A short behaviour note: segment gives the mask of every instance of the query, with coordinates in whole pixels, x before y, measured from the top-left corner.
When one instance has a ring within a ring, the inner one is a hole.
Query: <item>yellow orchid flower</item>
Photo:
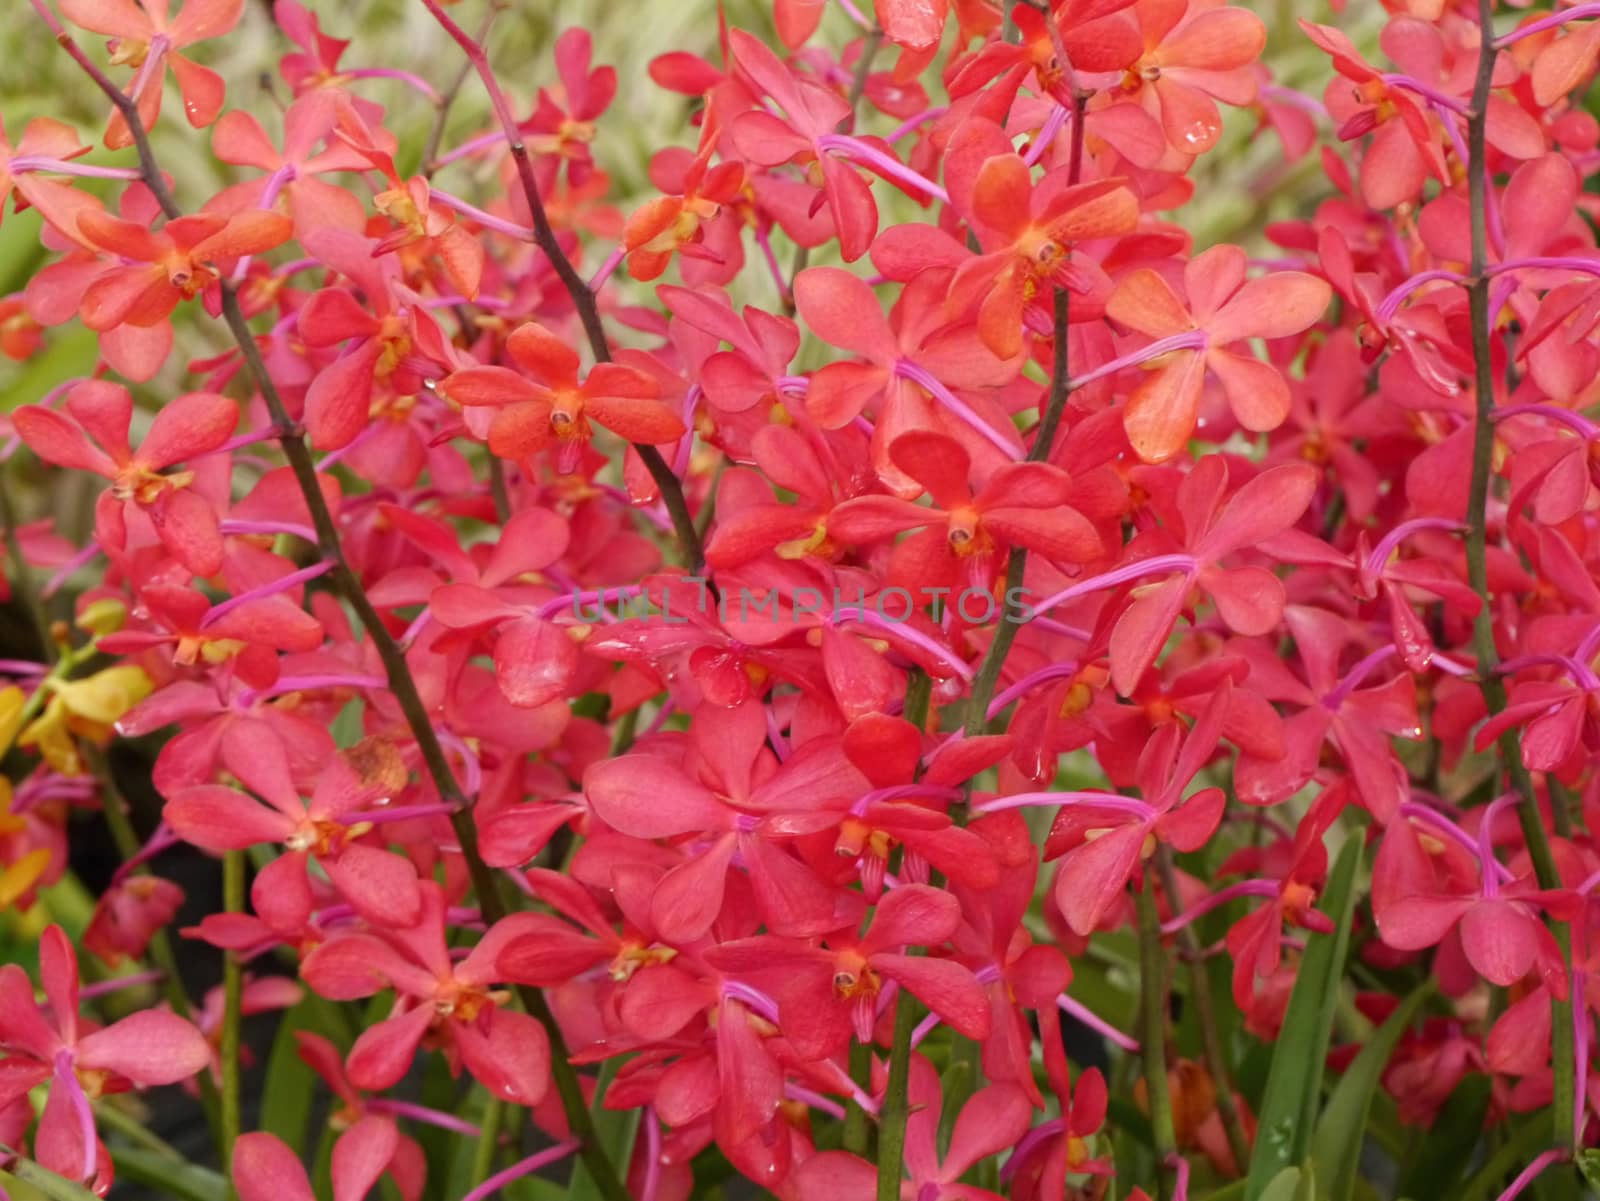
[[[75,735],[103,742],[110,737],[115,722],[153,690],[153,684],[142,668],[123,663],[79,680],[47,680],[45,685],[52,693],[42,713],[21,732],[17,745],[36,747],[47,763],[64,775],[81,775],[83,766],[73,740]]]

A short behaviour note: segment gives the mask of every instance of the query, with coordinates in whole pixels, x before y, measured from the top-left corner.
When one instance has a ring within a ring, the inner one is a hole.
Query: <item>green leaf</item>
[[[1455,1196],[1455,1201],[1483,1201],[1499,1192],[1507,1180],[1545,1149],[1553,1144],[1553,1117],[1549,1109],[1534,1115],[1519,1127],[1494,1153],[1484,1167],[1473,1176]]]
[[[1362,854],[1362,839],[1354,834],[1346,842],[1331,873],[1320,907],[1335,927],[1329,934],[1313,933],[1302,958],[1280,1035],[1276,1043],[1258,1121],[1258,1134],[1248,1173],[1247,1201],[1262,1201],[1283,1171],[1307,1161],[1349,937],[1356,896],[1355,882]]]
[[[618,1174],[625,1177],[631,1158],[634,1139],[640,1116],[639,1110],[617,1111],[604,1109],[603,1102],[623,1062],[619,1056],[605,1062],[601,1067],[591,1112],[598,1142]],[[580,1158],[575,1164],[568,1195],[569,1201],[600,1201],[602,1193],[586,1166]]]
[[[16,1181],[31,1187],[35,1195],[41,1195],[53,1201],[98,1201],[94,1194],[82,1185],[58,1175],[31,1160],[18,1156],[12,1163],[9,1172],[0,1172],[0,1180],[9,1185]],[[17,1154],[8,1147],[0,1146],[0,1155],[9,1158]]]
[[[1312,1146],[1312,1162],[1318,1166],[1318,1196],[1326,1201],[1351,1201],[1354,1195],[1361,1151],[1372,1102],[1382,1072],[1400,1038],[1431,990],[1430,982],[1418,986],[1367,1041],[1335,1086],[1318,1121]]]
[[[111,1151],[119,1181],[134,1181],[154,1188],[159,1195],[180,1198],[184,1201],[225,1201],[228,1193],[228,1182],[219,1172],[192,1163],[179,1161],[140,1148],[119,1147]]]
[[[303,1153],[308,1117],[316,1086],[317,1075],[299,1056],[295,1031],[305,1030],[333,1035],[323,1011],[329,1008],[329,1003],[309,991],[302,1000],[282,1015],[268,1060],[261,1093],[262,1101],[260,1128],[279,1137],[298,1155]]]
[[[1487,1075],[1470,1075],[1457,1085],[1428,1132],[1414,1160],[1403,1175],[1398,1192],[1399,1196],[1451,1195],[1471,1164],[1470,1156],[1463,1154],[1463,1148],[1474,1146],[1482,1133],[1492,1090],[1492,1082]]]
[[[1315,1173],[1309,1160],[1303,1168],[1292,1166],[1286,1167],[1273,1176],[1261,1195],[1261,1201],[1310,1201],[1316,1194]]]

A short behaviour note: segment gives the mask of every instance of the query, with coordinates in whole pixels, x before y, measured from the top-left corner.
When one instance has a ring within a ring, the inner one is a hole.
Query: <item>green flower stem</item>
[[[1480,55],[1468,122],[1468,175],[1471,245],[1469,307],[1475,376],[1475,426],[1467,515],[1466,555],[1469,583],[1481,601],[1473,626],[1478,679],[1491,717],[1505,709],[1505,689],[1497,673],[1499,658],[1494,636],[1493,613],[1486,566],[1487,500],[1491,480],[1494,443],[1494,382],[1491,349],[1490,279],[1488,275],[1487,230],[1488,177],[1486,125],[1496,52],[1491,43],[1493,0],[1478,0],[1478,11],[1483,40],[1490,48]],[[1518,732],[1510,727],[1498,738],[1497,749],[1521,803],[1517,807],[1521,830],[1541,889],[1558,889],[1562,883],[1539,812],[1534,782],[1522,759]],[[1574,1040],[1571,1002],[1552,1000],[1553,1107],[1557,1147],[1574,1148]],[[1570,930],[1563,923],[1551,922],[1564,962],[1570,966]]]
[[[1158,1198],[1168,1196],[1169,1161],[1178,1151],[1168,1081],[1166,1055],[1167,1020],[1166,989],[1166,954],[1161,942],[1160,923],[1151,882],[1147,880],[1145,887],[1135,894],[1139,936],[1141,1011],[1141,1043],[1150,1119],[1158,1172]]]
[[[233,1149],[241,1129],[240,1093],[243,968],[237,954],[224,951],[224,1011],[219,1050],[222,1079],[220,1106],[222,1133],[222,1167],[229,1176],[229,1198],[237,1196],[231,1180],[231,1168]],[[223,863],[224,908],[227,913],[243,913],[245,909],[246,862],[243,851],[225,852]]]
[[[865,1157],[869,1147],[870,1137],[870,1126],[867,1112],[853,1099],[848,1101],[842,1136],[842,1149]],[[849,1068],[851,1079],[866,1089],[871,1089],[870,1076],[873,1055],[871,1045],[852,1043],[849,1053]]]
[[[1203,1055],[1216,1089],[1216,1104],[1236,1166],[1241,1173],[1248,1170],[1250,1150],[1243,1123],[1237,1108],[1213,1004],[1209,976],[1198,940],[1191,926],[1186,925],[1177,933],[1178,942],[1183,951],[1190,977],[1190,1001],[1194,1006],[1201,1034]],[[1170,848],[1162,844],[1157,851],[1156,864],[1163,890],[1170,906],[1177,907],[1179,894]]]
[[[900,1201],[907,1119],[909,1115],[908,1094],[912,1034],[917,1020],[916,1005],[909,992],[901,988],[896,999],[896,1012],[889,1065],[889,1074],[879,1114],[877,1201]],[[931,680],[922,670],[913,670],[907,681],[904,716],[920,729],[926,728],[931,698]]]

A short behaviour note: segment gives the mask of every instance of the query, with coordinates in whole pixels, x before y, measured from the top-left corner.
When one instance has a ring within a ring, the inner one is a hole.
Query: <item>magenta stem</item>
[[[1447,817],[1428,806],[1412,801],[1402,802],[1399,811],[1401,815],[1428,824],[1454,841],[1476,857],[1480,857],[1479,843]],[[1511,872],[1491,856],[1488,864],[1482,865],[1485,872],[1492,870],[1503,882],[1512,879]]]
[[[265,441],[276,441],[282,438],[283,432],[273,427],[262,430],[235,436],[209,452],[213,454],[229,452]]]
[[[1173,1195],[1173,1201],[1187,1201],[1190,1179],[1190,1167],[1188,1159],[1175,1152],[1166,1157],[1166,1164],[1175,1170],[1176,1178]]]
[[[331,571],[335,565],[332,560],[326,560],[291,573],[225,600],[210,609],[201,621],[200,630],[208,629],[228,613],[249,602],[280,594]]]
[[[530,242],[534,240],[533,230],[496,216],[460,198],[436,188],[430,187],[429,192],[430,200],[462,215],[485,228],[521,241]]]
[[[619,245],[606,259],[590,280],[588,286],[591,292],[598,292],[604,285],[622,262],[627,252],[625,246]]]
[[[1505,273],[1526,270],[1568,270],[1600,277],[1600,259],[1571,256],[1535,256],[1526,258],[1506,261],[1489,267],[1486,273],[1491,276],[1498,276]]]
[[[944,115],[948,110],[946,106],[933,106],[907,120],[890,133],[885,140],[892,143],[900,140],[928,121],[935,120]]]
[[[116,977],[85,986],[80,990],[80,1000],[91,1000],[123,989],[160,982],[165,976],[161,970],[150,970],[119,977]]]
[[[1465,530],[1466,526],[1452,519],[1437,517],[1415,519],[1401,523],[1388,532],[1376,545],[1366,560],[1366,570],[1369,577],[1376,578],[1381,572],[1390,555],[1400,542],[1412,534],[1426,530],[1436,530],[1454,532]]]
[[[1073,378],[1068,383],[1069,390],[1076,390],[1127,368],[1137,366],[1170,353],[1183,350],[1204,351],[1208,344],[1207,334],[1202,330],[1194,330],[1168,336],[1152,342],[1138,350],[1112,360],[1082,376]]]
[[[1066,663],[1050,664],[1031,673],[997,695],[987,710],[987,716],[992,720],[1008,705],[1040,685],[1059,679],[1068,678],[1078,673],[1079,665],[1075,660]]]
[[[131,873],[163,852],[181,841],[164,821],[159,824],[146,842],[137,852],[122,863],[113,874],[112,884],[117,885]]]
[[[858,603],[841,609],[834,614],[831,624],[836,626],[843,621],[854,621],[883,631],[923,649],[942,663],[954,674],[970,683],[973,678],[973,669],[950,650],[914,628],[907,622],[895,622],[873,611],[864,605]]]
[[[440,102],[440,97],[436,90],[425,80],[409,72],[396,69],[374,68],[361,68],[350,70],[341,70],[340,75],[350,78],[382,78],[398,80],[407,84],[422,94],[436,105]]]
[[[1383,323],[1391,320],[1405,299],[1414,292],[1432,282],[1446,282],[1463,285],[1468,281],[1461,273],[1443,269],[1434,269],[1417,273],[1400,283],[1384,297],[1375,310],[1376,315]]]
[[[61,174],[86,178],[125,180],[142,179],[142,172],[134,168],[123,168],[105,167],[66,161],[43,156],[21,155],[10,160],[9,167],[13,174],[36,172]]]
[[[1174,934],[1206,914],[1231,901],[1243,897],[1276,897],[1282,888],[1279,881],[1261,879],[1241,881],[1212,893],[1194,906],[1161,924],[1161,932],[1165,935]]]
[[[382,824],[426,817],[447,815],[454,812],[458,806],[446,803],[432,803],[405,806],[385,807],[340,814],[337,820],[346,825],[363,824]]]
[[[78,569],[86,565],[101,553],[101,548],[97,542],[91,541],[88,545],[76,553],[58,568],[41,589],[41,597],[46,600],[51,599]]]
[[[1064,1013],[1098,1033],[1116,1045],[1135,1054],[1140,1051],[1140,1042],[1111,1025],[1088,1008],[1065,993],[1061,993],[1057,999],[1057,1006]]]
[[[1038,163],[1053,143],[1070,118],[1070,111],[1065,105],[1055,103],[1022,159],[1030,167]]]
[[[1567,426],[1587,441],[1591,441],[1600,435],[1600,426],[1576,412],[1549,404],[1531,403],[1509,406],[1498,409],[1492,414],[1492,420],[1497,422],[1517,416],[1532,415],[1541,416]]]
[[[224,519],[219,525],[220,532],[225,534],[246,535],[271,535],[286,534],[312,542],[316,541],[316,532],[310,527],[294,523],[265,520],[259,521],[232,519]]]
[[[840,8],[859,26],[863,29],[869,29],[873,26],[851,0],[839,0]]]
[[[991,813],[1026,807],[1090,805],[1145,820],[1153,820],[1157,813],[1150,804],[1142,800],[1120,796],[1116,794],[1086,791],[1064,791],[1060,792],[1031,792],[1014,794],[971,804],[970,811],[974,813]]]
[[[1425,98],[1431,103],[1462,117],[1470,116],[1470,108],[1457,98],[1450,96],[1411,76],[1401,73],[1388,73],[1381,77],[1385,84],[1411,91]]]
[[[898,359],[893,366],[893,375],[922,387],[977,433],[991,443],[1009,460],[1016,461],[1019,457],[1019,449],[999,431],[987,423],[969,406],[953,394],[942,382],[919,364],[905,359]]]
[[[491,1176],[463,1197],[461,1201],[483,1201],[507,1184],[530,1174],[551,1163],[556,1162],[579,1149],[580,1143],[575,1139],[568,1139],[522,1160],[508,1168]]]
[[[1035,613],[1045,612],[1069,600],[1113,587],[1152,575],[1182,572],[1192,577],[1200,566],[1191,554],[1167,554],[1134,561],[1107,572],[1076,583],[1048,598],[1035,607]]]
[[[1495,47],[1502,50],[1521,40],[1574,20],[1586,19],[1600,16],[1600,3],[1588,3],[1576,5],[1568,9],[1544,17],[1522,26],[1494,40]]]
[[[367,1101],[366,1108],[371,1112],[403,1117],[466,1135],[477,1136],[481,1129],[471,1122],[448,1113],[410,1102],[379,1098]]]
[[[1349,696],[1371,672],[1399,653],[1393,643],[1385,645],[1370,653],[1352,667],[1342,680],[1322,700],[1323,706],[1330,711],[1337,711]]]
[[[945,189],[904,164],[867,143],[848,135],[840,134],[825,134],[816,138],[814,144],[819,154],[831,151],[867,167],[886,179],[946,203],[950,200]]]
[[[1499,1197],[1496,1201],[1512,1201],[1524,1191],[1546,1168],[1555,1163],[1564,1161],[1569,1155],[1565,1149],[1556,1148],[1544,1152],[1533,1161],[1515,1178],[1511,1184]]]

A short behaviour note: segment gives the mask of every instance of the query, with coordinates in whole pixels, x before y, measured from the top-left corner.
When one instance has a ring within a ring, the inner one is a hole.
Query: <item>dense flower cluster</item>
[[[650,198],[623,214],[596,155],[620,81],[581,28],[561,32],[536,97],[509,96],[462,19],[429,0],[440,48],[466,55],[456,88],[487,88],[498,126],[441,152],[449,82],[368,65],[338,34],[346,13],[276,0],[279,114],[228,108],[223,78],[188,55],[239,25],[244,0],[32,0],[32,13],[104,91],[118,165],[90,166],[77,130],[48,117],[0,134],[0,198],[38,211],[49,262],[0,307],[0,350],[25,360],[74,321],[99,335],[82,377],[0,415],[4,451],[100,479],[89,542],[8,519],[12,603],[40,615],[41,661],[0,661],[0,905],[26,909],[65,873],[76,815],[109,822],[126,859],[74,940],[49,925],[30,973],[0,968],[0,1145],[28,1181],[111,1189],[118,1153],[99,1121],[116,1093],[193,1080],[245,1201],[312,1198],[301,1148],[239,1126],[240,1014],[294,1007],[284,1026],[335,1102],[332,1195],[355,1201],[387,1174],[407,1201],[444,1194],[436,1131],[480,1142],[471,1201],[576,1155],[585,1196],[683,1201],[738,1173],[786,1201],[1185,1196],[1244,1177],[1243,1197],[1352,1196],[1369,1112],[1444,1131],[1444,1161],[1414,1196],[1509,1194],[1600,1140],[1594,1041],[1600,758],[1600,272],[1587,179],[1600,169],[1600,128],[1581,97],[1600,56],[1600,5],[1495,13],[1492,0],[1390,0],[1376,45],[1310,19],[1274,34],[1315,45],[1327,84],[1320,100],[1272,81],[1262,17],[1222,0],[842,0],[846,43],[825,0],[774,0],[775,43],[724,23],[713,60],[674,50],[653,61],[653,85],[689,99],[683,143],[653,153]],[[1288,161],[1319,155],[1330,187],[1315,211],[1269,226],[1270,253],[1195,242],[1181,220],[1232,109],[1252,114]],[[165,175],[146,135],[173,101],[237,182],[209,196]],[[110,740],[159,734],[160,826],[136,834],[103,764]],[[166,986],[104,1026],[84,1010],[83,957],[112,968],[152,960]],[[184,894],[159,871],[180,844],[225,857],[225,899],[200,922],[168,934]],[[428,148],[400,144],[366,82],[406,83],[441,115]],[[223,989],[195,1004],[170,969],[215,947],[228,959]],[[208,360],[174,363],[174,321],[205,323],[234,342]],[[418,1099],[419,1063],[468,1077],[443,1109]]]

